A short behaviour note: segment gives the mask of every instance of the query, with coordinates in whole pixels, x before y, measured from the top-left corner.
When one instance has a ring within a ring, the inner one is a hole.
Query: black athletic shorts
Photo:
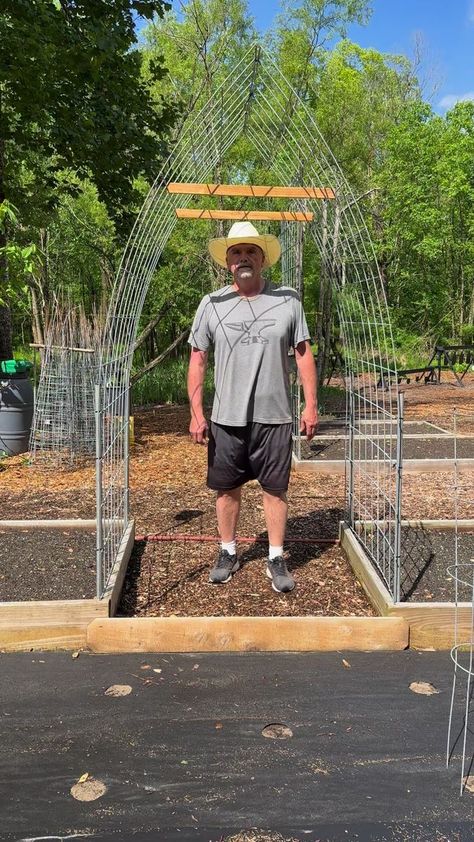
[[[235,427],[216,424],[211,421],[209,432],[207,486],[213,490],[232,490],[253,479],[257,479],[264,490],[284,493],[288,488],[292,451],[292,424],[264,424],[250,421],[245,427]]]

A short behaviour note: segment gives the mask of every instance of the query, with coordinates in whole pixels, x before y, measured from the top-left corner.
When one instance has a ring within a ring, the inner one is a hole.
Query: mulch
[[[287,555],[297,583],[296,591],[282,597],[275,593],[264,573],[265,543],[241,544],[242,567],[229,585],[217,588],[207,583],[208,569],[215,556],[218,541],[157,543],[150,540],[137,542],[127,577],[120,612],[127,615],[171,615],[236,614],[240,615],[369,614],[374,613],[338,544],[287,544]],[[162,405],[135,413],[135,437],[130,468],[131,506],[138,536],[167,533],[217,537],[214,509],[214,495],[205,488],[206,449],[192,444],[188,436],[188,408]],[[93,464],[64,471],[39,469],[29,465],[24,455],[0,462],[0,502],[3,518],[28,518],[95,517],[95,478]],[[35,591],[43,598],[77,598],[90,594],[89,549],[84,547],[83,577],[72,568],[70,556],[77,557],[75,537],[54,532],[37,539],[33,550],[4,536],[3,558],[7,557],[8,591],[4,581],[0,599],[31,599],[35,580],[44,582]],[[328,474],[292,474],[289,492],[290,513],[288,537],[336,539],[345,504],[345,477]],[[407,420],[428,421],[450,430],[453,422],[453,407],[457,407],[459,432],[474,433],[474,376],[469,375],[465,389],[452,386],[405,386],[405,416]],[[413,519],[454,517],[453,477],[449,471],[417,475],[405,474],[403,490],[403,517]],[[261,497],[255,483],[245,487],[239,533],[242,537],[266,538]],[[474,478],[474,472],[461,475],[464,491],[459,497],[458,518],[472,517],[472,493]]]

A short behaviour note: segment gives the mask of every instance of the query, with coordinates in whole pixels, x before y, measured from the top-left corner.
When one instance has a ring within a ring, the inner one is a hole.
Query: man
[[[190,334],[191,354],[188,375],[188,392],[191,411],[190,434],[195,443],[205,444],[208,437],[208,487],[217,492],[216,511],[221,544],[219,555],[209,577],[211,583],[220,584],[228,582],[239,567],[235,540],[241,501],[241,486],[250,479],[258,479],[263,491],[263,504],[269,539],[269,554],[266,572],[277,592],[290,592],[295,584],[282,555],[287,516],[287,496],[292,448],[292,419],[289,394],[288,353],[293,347],[305,398],[305,407],[301,419],[301,432],[311,439],[317,427],[316,369],[309,342],[309,333],[301,303],[296,292],[289,288],[276,288],[263,278],[261,270],[278,262],[281,250],[278,239],[270,235],[260,235],[250,222],[240,222],[233,225],[227,237],[210,240],[209,250],[213,259],[232,273],[234,283],[204,297],[199,305]],[[215,392],[210,428],[203,412],[203,388],[210,345],[214,346]]]

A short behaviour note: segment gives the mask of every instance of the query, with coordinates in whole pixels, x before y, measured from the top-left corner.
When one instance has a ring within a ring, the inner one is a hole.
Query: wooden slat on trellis
[[[273,220],[289,222],[310,222],[314,219],[314,214],[310,212],[282,211],[254,211],[232,210],[195,209],[181,208],[176,208],[176,217],[183,219],[226,220]]]
[[[230,196],[264,198],[321,199],[335,199],[335,193],[333,189],[328,187],[298,186],[274,186],[237,184],[231,185],[223,184],[170,182],[167,187],[168,192],[172,193],[214,196]]]

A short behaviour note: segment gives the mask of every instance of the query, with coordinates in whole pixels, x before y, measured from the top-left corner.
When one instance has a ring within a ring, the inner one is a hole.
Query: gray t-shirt
[[[267,281],[262,292],[253,298],[242,297],[229,285],[204,297],[199,305],[188,341],[196,350],[207,351],[213,344],[215,368],[214,380],[215,386],[212,420],[216,423],[231,426],[244,426],[250,421],[271,424],[290,423],[292,418],[290,405],[288,351],[310,337],[303,309],[298,294],[289,287],[274,287]]]

